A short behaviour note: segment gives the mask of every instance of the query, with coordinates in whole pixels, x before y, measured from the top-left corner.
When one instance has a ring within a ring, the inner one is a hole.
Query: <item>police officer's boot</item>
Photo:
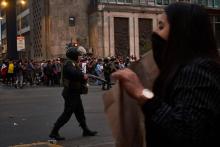
[[[85,129],[83,129],[83,136],[94,136],[99,132],[95,131],[92,131],[87,128]]]
[[[83,130],[83,135],[84,137],[89,136],[94,136],[99,132],[95,131],[92,131],[88,128],[86,124],[82,124],[84,125],[80,125]]]
[[[55,128],[57,127],[54,127],[51,132],[49,136],[51,138],[57,140],[65,140],[65,138],[60,136],[58,131],[59,130]]]

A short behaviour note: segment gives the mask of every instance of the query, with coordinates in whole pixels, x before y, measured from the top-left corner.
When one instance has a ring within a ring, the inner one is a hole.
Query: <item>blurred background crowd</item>
[[[66,59],[62,58],[57,58],[55,59],[38,61],[30,60],[13,60],[7,59],[3,60],[0,64],[0,81],[5,85],[10,86],[8,87],[22,88],[25,86],[61,86],[62,82],[61,80],[62,74],[62,68],[63,64]],[[82,71],[87,74],[91,74],[99,77],[100,78],[105,79],[108,83],[102,83],[101,81],[93,79],[89,79],[89,84],[100,86],[104,90],[111,88],[111,84],[112,84],[110,76],[113,72],[124,68],[128,66],[132,62],[136,60],[135,56],[126,57],[126,58],[118,56],[116,58],[115,56],[109,57],[97,58],[90,54],[87,54],[80,58],[79,65]]]

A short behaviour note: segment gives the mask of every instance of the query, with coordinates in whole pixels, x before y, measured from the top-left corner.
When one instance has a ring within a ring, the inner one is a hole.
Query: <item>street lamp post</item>
[[[17,24],[16,19],[16,0],[8,0],[6,1],[10,4],[8,4],[7,8],[5,8],[6,14],[6,23],[7,39],[7,57],[11,59],[18,59],[17,44],[17,29],[16,22]]]
[[[18,59],[17,42],[17,23],[16,4],[17,0],[2,0],[1,2],[1,6],[5,8],[6,16],[6,22],[7,40],[7,57],[11,59]],[[21,5],[25,5],[26,3],[26,1],[24,0],[19,0],[19,1]],[[21,24],[19,24],[20,29],[21,28]],[[21,30],[22,29],[18,30],[21,31]],[[19,21],[21,21],[20,19]]]
[[[0,29],[1,33],[0,36],[1,46],[2,44],[2,30],[1,32],[2,29],[2,20],[4,20],[4,19],[1,15],[1,11],[0,13]]]
[[[0,14],[0,33],[1,31],[0,38],[0,43],[1,41],[0,49],[2,51],[0,51],[2,55],[3,48],[2,43],[2,31],[1,33],[2,27],[1,29],[2,24],[2,20],[5,19],[1,16],[1,12]]]

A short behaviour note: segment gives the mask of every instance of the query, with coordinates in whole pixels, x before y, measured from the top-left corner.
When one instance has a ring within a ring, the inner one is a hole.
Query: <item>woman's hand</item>
[[[140,103],[142,104],[146,102],[147,100],[147,98],[145,97],[143,97],[142,92],[144,88],[137,75],[131,70],[127,68],[126,69],[117,71],[112,74],[112,78],[113,78],[120,81],[121,86],[122,86],[129,95]]]

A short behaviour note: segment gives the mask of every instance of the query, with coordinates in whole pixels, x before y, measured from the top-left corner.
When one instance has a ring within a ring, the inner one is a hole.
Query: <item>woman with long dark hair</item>
[[[113,78],[118,79],[120,83],[130,96],[139,101],[142,105],[145,116],[147,147],[160,147],[164,146],[175,147],[187,147],[220,146],[218,135],[220,131],[220,59],[213,33],[207,12],[201,7],[195,4],[175,3],[166,7],[163,14],[158,18],[158,28],[152,35],[152,42],[154,59],[159,68],[160,73],[155,82],[152,93],[144,88],[136,74],[132,71],[128,69],[123,70],[113,73]]]

